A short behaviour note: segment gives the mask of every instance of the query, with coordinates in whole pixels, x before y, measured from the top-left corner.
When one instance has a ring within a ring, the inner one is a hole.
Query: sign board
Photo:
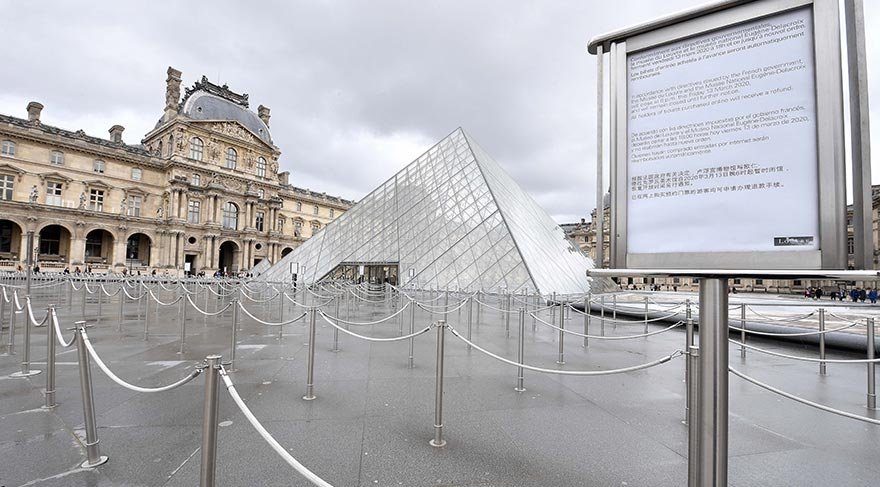
[[[288,265],[290,265],[290,274],[293,275],[297,275],[299,272],[299,263],[295,262],[292,262]]]
[[[612,225],[615,266],[631,268],[798,269],[841,269],[846,267],[842,100],[837,3],[833,0],[797,1],[770,0],[740,4],[634,35],[612,43],[612,182],[614,190]]]

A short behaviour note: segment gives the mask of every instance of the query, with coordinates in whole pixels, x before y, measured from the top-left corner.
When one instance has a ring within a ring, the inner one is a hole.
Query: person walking
[[[865,289],[860,289],[859,294],[859,300],[860,302],[864,302],[867,298],[867,293]]]
[[[871,288],[868,293],[868,299],[870,300],[871,304],[876,304],[877,299],[878,295],[877,291],[875,289]]]

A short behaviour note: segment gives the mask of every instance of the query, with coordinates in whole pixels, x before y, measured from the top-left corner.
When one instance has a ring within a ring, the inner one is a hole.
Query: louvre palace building
[[[27,232],[34,232],[35,261],[43,271],[90,269],[95,272],[174,274],[247,271],[264,259],[274,263],[352,206],[351,201],[296,187],[289,182],[289,172],[279,172],[280,151],[269,134],[270,109],[260,105],[255,112],[250,109],[248,96],[212,83],[204,77],[181,95],[181,71],[168,67],[164,112],[153,130],[146,134],[138,145],[124,142],[122,125],[109,127],[109,140],[41,123],[41,103],[28,103],[26,119],[0,113],[0,270],[16,269],[26,263]]]

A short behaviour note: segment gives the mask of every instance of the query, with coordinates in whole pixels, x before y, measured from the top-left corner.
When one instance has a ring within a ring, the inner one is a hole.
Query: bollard
[[[50,306],[49,311],[50,315],[47,324],[47,348],[46,371],[46,380],[44,409],[51,409],[56,407],[55,396],[55,373],[56,351],[56,332],[54,324],[55,314],[55,308]]]
[[[519,309],[519,324],[518,347],[518,354],[517,363],[522,364],[524,360],[524,337],[525,315],[525,310],[522,308]],[[522,366],[518,366],[517,384],[514,390],[518,392],[523,392],[527,389],[524,388],[524,370]]]
[[[583,323],[584,329],[584,335],[589,335],[590,319],[591,321],[590,310],[590,301],[589,296],[584,298],[584,319]],[[584,336],[583,347],[586,348],[589,346],[589,340],[588,336]]]
[[[690,409],[693,391],[691,386],[692,366],[692,362],[689,357],[685,362],[685,375],[684,380],[686,387],[686,403],[684,424],[689,424],[690,418]],[[694,321],[690,314],[689,301],[688,302],[688,307],[686,310],[686,341],[684,350],[691,350],[691,348],[694,344]]]
[[[308,352],[307,375],[307,382],[306,395],[302,397],[304,400],[309,401],[316,399],[316,397],[313,392],[314,363],[315,349],[316,323],[316,309],[312,307],[309,311],[310,315]]]
[[[559,328],[558,351],[558,358],[556,363],[560,365],[565,365],[564,356],[564,339],[565,335],[564,330],[565,323],[564,316],[564,308],[562,303],[560,303],[559,318]]]
[[[648,333],[648,329],[649,307],[649,300],[647,296],[645,296],[644,301],[645,312],[644,313],[644,333],[646,334]]]
[[[819,357],[821,361],[819,367],[819,371],[820,375],[826,375],[826,362],[823,361],[826,357],[825,348],[825,311],[823,307],[818,310],[819,314],[819,329],[820,333],[819,338]]]
[[[122,287],[125,284],[122,284],[118,293],[120,296],[119,320],[118,328],[118,332],[122,333],[123,329],[124,312],[125,298],[125,293]]]
[[[472,333],[471,334],[472,326],[472,319],[473,297],[469,298],[468,297],[467,314],[467,328],[466,332],[468,341],[470,341]],[[467,348],[468,352],[471,350],[471,346],[468,343]]]
[[[185,349],[186,327],[186,297],[184,293],[179,300],[180,304],[178,310],[178,317],[180,328],[180,339],[179,350],[176,354],[183,354]]]
[[[688,487],[699,487],[700,469],[699,458],[700,444],[699,427],[700,421],[699,414],[700,408],[698,391],[700,379],[700,365],[699,348],[695,346],[691,345],[688,349],[687,363],[690,370],[690,376],[687,383],[688,399],[688,413],[687,417],[688,431]]]
[[[14,356],[15,340],[16,314],[20,312],[16,310],[15,301],[15,292],[14,290],[13,295],[10,299],[9,324],[9,331],[7,345],[7,353]]]
[[[502,307],[505,308],[504,314],[506,337],[509,338],[510,336],[510,329],[511,295],[508,293],[506,293],[505,298],[505,305]]]
[[[338,328],[334,327],[333,347],[332,352],[338,352],[340,351],[338,343],[339,333]],[[335,309],[336,325],[340,327],[340,314],[339,316],[340,308],[339,298],[338,295],[335,299]]]
[[[100,455],[100,450],[96,424],[89,355],[84,343],[85,321],[77,321],[75,330],[76,334],[75,339],[77,347],[81,391],[86,439],[85,443],[87,455],[87,460],[81,464],[81,468],[92,468],[107,462],[108,457]]]
[[[445,332],[446,324],[444,320],[440,320],[436,323],[437,331],[436,355],[435,403],[434,438],[428,442],[431,446],[439,448],[445,446],[446,442],[443,438],[442,408],[443,404],[444,353],[445,341]]]
[[[728,485],[729,407],[729,341],[728,280],[724,278],[708,277],[699,281],[700,325],[699,422],[699,485],[703,486],[724,487]]]
[[[410,304],[411,309],[410,314],[409,325],[410,335],[414,334],[415,310],[416,306],[414,300],[411,299]],[[414,337],[409,339],[409,353],[408,360],[409,368],[414,368]]]
[[[221,355],[210,355],[206,357],[205,378],[205,388],[202,433],[200,474],[200,487],[213,487],[215,483],[217,439],[219,392],[218,384]]]
[[[28,295],[25,299],[26,304],[24,309],[21,311],[25,313],[23,352],[20,371],[9,375],[11,377],[27,377],[39,374],[41,370],[34,370],[30,369],[30,341],[32,316],[30,313],[30,298]],[[15,307],[13,302],[13,308]]]
[[[877,409],[876,405],[875,380],[875,364],[870,361],[867,365],[867,405],[868,409]],[[867,359],[872,360],[875,358],[875,349],[876,348],[875,339],[874,318],[867,318]]]
[[[233,298],[232,303],[232,322],[231,345],[231,359],[229,365],[229,370],[234,372],[234,363],[236,354],[237,342],[237,329],[238,331],[240,317],[239,302],[237,298]]]
[[[741,315],[740,319],[741,331],[741,341],[742,345],[740,346],[741,358],[746,358],[746,350],[745,346],[746,340],[746,305],[744,302],[741,306]]]

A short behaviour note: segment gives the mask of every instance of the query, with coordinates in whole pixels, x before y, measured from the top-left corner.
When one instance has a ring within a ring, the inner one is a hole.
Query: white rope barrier
[[[818,363],[830,363],[853,364],[875,363],[880,362],[880,358],[870,359],[823,359],[785,354],[764,349],[743,343],[739,341],[731,339],[730,342],[737,345],[742,346],[748,349],[769,355],[796,360]]]
[[[243,306],[241,302],[238,302],[239,307],[247,316],[261,324],[268,326],[283,326],[294,323],[299,320],[308,315],[308,313],[306,312],[297,317],[287,321],[281,322],[271,322],[265,321],[255,316]]]
[[[430,331],[433,325],[430,325],[421,330],[415,332],[411,334],[397,337],[387,338],[370,337],[358,334],[339,326],[334,323],[320,310],[317,311],[326,322],[338,330],[351,336],[368,341],[375,342],[391,342],[407,340],[415,337]]]

